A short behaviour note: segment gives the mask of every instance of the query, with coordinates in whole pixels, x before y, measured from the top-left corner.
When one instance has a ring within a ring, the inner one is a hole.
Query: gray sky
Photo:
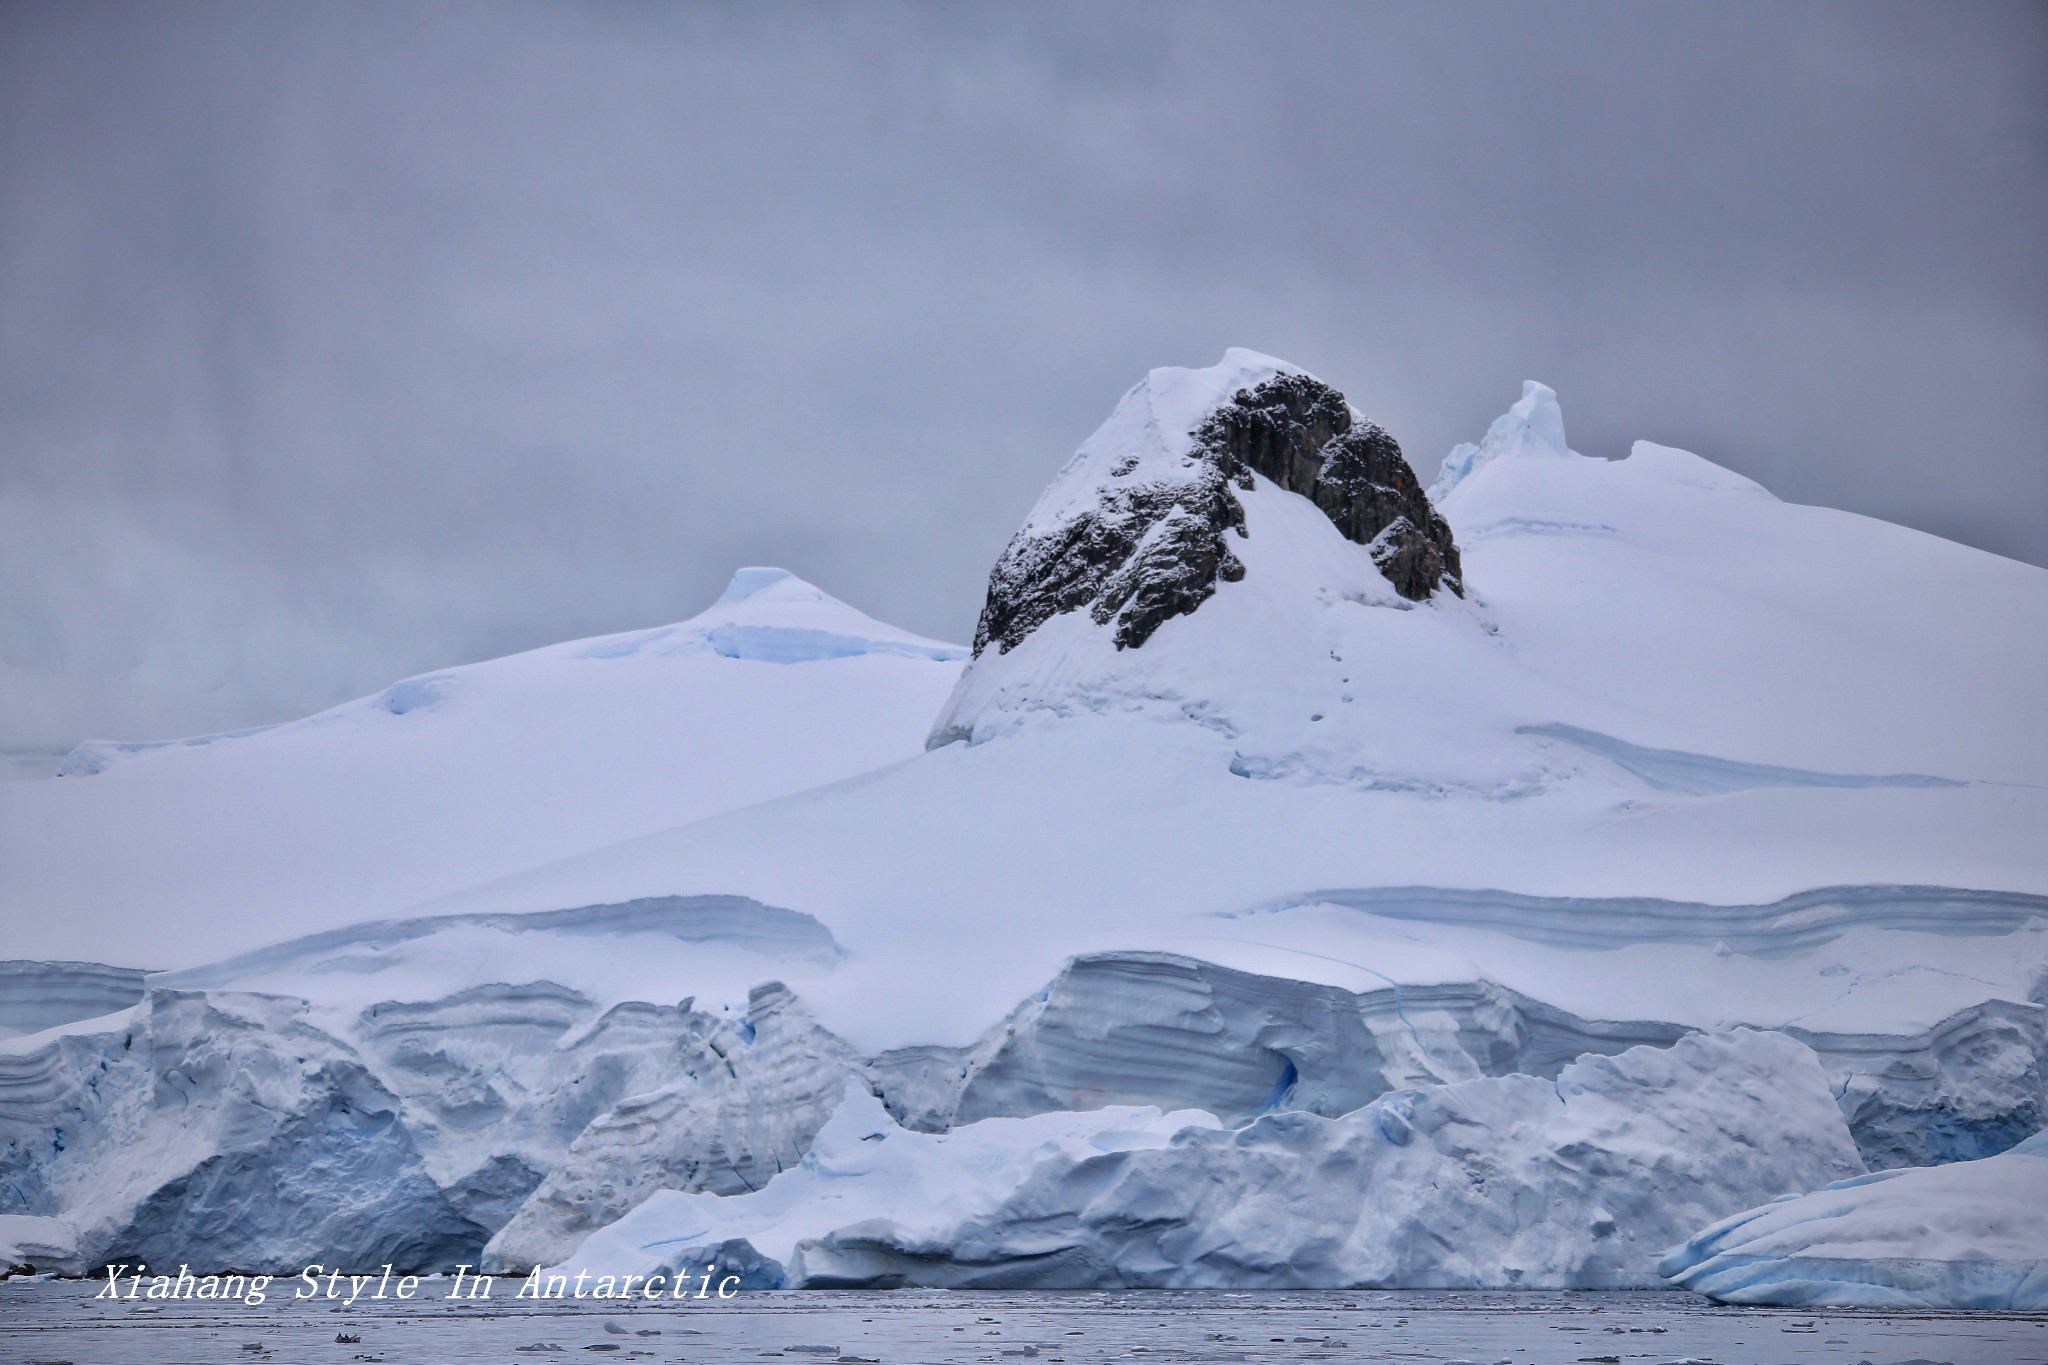
[[[1394,432],[1425,475],[1539,377],[1559,390],[1575,449],[1617,457],[1638,437],[1691,448],[1797,499],[1883,516],[2040,565],[2048,551],[2048,5],[1055,3],[1000,5],[0,5],[0,748],[61,748],[83,737],[160,737],[289,718],[432,667],[695,613],[740,563],[781,563],[885,620],[965,640],[993,558],[1050,475],[1144,370],[1251,345],[1316,370]]]

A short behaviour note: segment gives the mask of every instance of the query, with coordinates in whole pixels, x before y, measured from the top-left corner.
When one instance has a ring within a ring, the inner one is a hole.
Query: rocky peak
[[[1092,479],[1092,489],[1066,491],[1055,515],[1035,515],[1008,545],[994,569],[974,645],[977,656],[991,645],[1006,653],[1052,616],[1086,607],[1095,623],[1111,628],[1118,649],[1141,647],[1166,619],[1194,612],[1224,582],[1240,581],[1247,569],[1231,544],[1248,536],[1239,493],[1253,490],[1258,475],[1311,500],[1346,538],[1367,548],[1376,566],[1403,597],[1421,601],[1443,586],[1462,596],[1458,555],[1449,526],[1436,512],[1394,438],[1381,427],[1356,415],[1340,392],[1308,375],[1267,362],[1262,378],[1206,405],[1186,431],[1164,432],[1152,389],[1164,374],[1183,380],[1203,372],[1158,372],[1131,395],[1062,477]],[[1136,438],[1163,448],[1114,450],[1115,441]],[[1220,369],[1255,358],[1234,351]]]

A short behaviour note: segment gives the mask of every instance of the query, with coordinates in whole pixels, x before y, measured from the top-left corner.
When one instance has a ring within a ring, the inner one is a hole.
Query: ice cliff
[[[1103,1110],[1078,1131],[1076,1114],[985,1120],[939,1137],[908,1133],[854,1089],[802,1165],[755,1194],[726,1199],[662,1193],[587,1242],[560,1272],[648,1273],[716,1260],[760,1287],[1087,1287],[1640,1286],[1653,1282],[1647,1258],[1666,1238],[1732,1204],[1809,1187],[1861,1167],[1811,1053],[1778,1034],[1710,1035],[1568,1064],[1554,1082],[1520,1075],[1394,1092],[1340,1118],[1276,1111],[1233,1129],[1150,1111]]]
[[[55,1025],[109,1013],[134,1003],[141,997],[146,973],[140,969],[111,967],[99,963],[0,961],[0,1039],[39,1031]]]

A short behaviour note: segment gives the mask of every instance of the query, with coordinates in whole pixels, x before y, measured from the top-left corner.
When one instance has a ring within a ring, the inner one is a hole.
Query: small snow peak
[[[1200,408],[1192,417],[1196,419],[1237,389],[1254,386],[1282,373],[1304,375],[1308,372],[1286,361],[1245,348],[1230,347],[1217,364],[1204,368],[1158,367],[1149,371],[1143,385],[1152,395],[1156,404],[1163,400],[1172,405],[1176,398],[1185,398],[1187,405]],[[1176,426],[1193,427],[1193,420],[1175,421]]]
[[[788,581],[802,582],[788,571],[777,567],[741,567],[734,574],[727,588],[714,605],[729,605],[744,601],[767,589]]]
[[[1710,491],[1743,494],[1776,501],[1775,495],[1758,483],[1689,451],[1639,439],[1633,443],[1628,459],[1622,463],[1633,471],[1656,475],[1673,484]]]

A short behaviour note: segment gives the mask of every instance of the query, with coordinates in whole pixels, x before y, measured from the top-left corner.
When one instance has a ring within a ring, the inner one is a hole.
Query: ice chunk
[[[744,1012],[627,1002],[606,1009],[560,985],[478,985],[429,1001],[385,1001],[356,1013],[268,995],[153,989],[139,1006],[103,1019],[0,1044],[0,1208],[76,1228],[67,1250],[23,1258],[43,1268],[79,1274],[116,1253],[216,1269],[282,1271],[313,1263],[434,1269],[470,1262],[551,1172],[522,1227],[523,1245],[553,1248],[630,1206],[652,1183],[733,1191],[759,1186],[807,1147],[849,1067],[842,1048],[818,1031],[780,985],[757,987]]]
[[[742,1037],[708,1035],[688,1071],[653,1089],[633,1094],[590,1121],[560,1162],[484,1250],[485,1272],[525,1268],[567,1256],[590,1230],[614,1221],[657,1190],[701,1190],[722,1196],[758,1189],[798,1160],[834,1111],[855,1061],[843,1042],[819,1029],[786,989],[773,982],[753,992]]]
[[[14,1271],[55,1271],[76,1265],[76,1232],[67,1221],[60,1218],[10,1213],[0,1215],[0,1278]]]
[[[1749,1210],[1709,1226],[1666,1254],[1658,1269],[1667,1278],[1720,1301],[1748,1304],[1809,1305],[2048,1311],[2048,1133],[2041,1133],[1998,1156],[1939,1167],[1888,1171],[1832,1184],[1815,1193]]]
[[[1163,1147],[1180,1133],[1214,1129],[1214,1117],[1195,1111],[1162,1112],[1153,1107],[1118,1107],[981,1121],[943,1134],[917,1134],[901,1128],[867,1089],[849,1079],[838,1106],[803,1159],[753,1194],[732,1197],[659,1191],[621,1220],[590,1235],[564,1265],[548,1272],[670,1272],[710,1262],[742,1275],[749,1288],[831,1283],[803,1274],[799,1246],[839,1229],[884,1222],[932,1237],[990,1213],[1040,1162],[1081,1160],[1104,1153]]]

